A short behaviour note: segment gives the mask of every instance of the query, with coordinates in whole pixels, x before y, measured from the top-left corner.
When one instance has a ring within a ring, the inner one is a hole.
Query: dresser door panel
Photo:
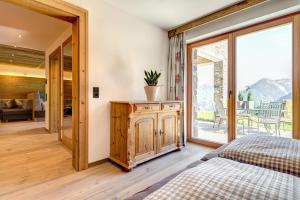
[[[148,157],[155,155],[156,151],[156,127],[157,115],[155,114],[145,114],[141,116],[136,118],[135,117],[134,123],[135,153],[134,161],[135,160],[136,161],[140,160],[145,159]]]
[[[158,114],[158,129],[159,133],[158,138],[158,153],[172,149],[176,148],[177,140],[177,123],[178,125],[177,119],[178,121],[177,113],[175,112],[172,112],[168,113],[164,113]]]

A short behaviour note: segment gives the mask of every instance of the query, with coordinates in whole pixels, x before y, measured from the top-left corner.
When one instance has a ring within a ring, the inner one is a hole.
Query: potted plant
[[[147,98],[148,101],[155,101],[157,98],[158,93],[159,89],[159,86],[157,86],[158,82],[159,77],[160,79],[161,73],[159,73],[155,70],[156,71],[146,71],[146,70],[144,71],[145,75],[144,79],[147,85],[144,88]]]
[[[243,102],[243,92],[241,91],[239,91],[238,96],[237,106],[238,108],[242,108]]]
[[[249,90],[247,97],[248,105],[248,109],[253,109],[254,108],[253,93],[250,91]]]

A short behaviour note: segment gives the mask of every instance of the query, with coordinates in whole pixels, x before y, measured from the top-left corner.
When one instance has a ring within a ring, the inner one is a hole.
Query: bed
[[[217,155],[220,157],[225,158],[233,160],[240,162],[258,166],[293,175],[300,177],[300,141],[293,139],[255,134],[257,135],[250,135],[237,139],[232,142]]]
[[[233,178],[222,176],[218,178],[227,177],[222,181],[222,185],[230,185],[226,188],[219,188],[217,192],[213,196],[207,197],[204,189],[200,194],[207,199],[214,199],[228,190],[231,184],[240,183],[241,183],[246,176],[249,184],[249,180],[253,185],[262,184],[257,188],[248,188],[245,183],[244,186],[240,185],[242,190],[248,189],[258,193],[262,197],[269,197],[265,199],[275,199],[280,197],[280,199],[300,199],[299,192],[300,187],[299,182],[299,178],[295,176],[297,173],[290,169],[298,170],[299,165],[297,165],[300,148],[300,142],[295,140],[280,138],[276,138],[269,136],[265,136],[261,137],[252,135],[236,140],[229,144],[225,145],[203,157],[202,160],[192,164],[188,168],[170,176],[127,199],[129,200],[148,199],[168,199],[168,197],[161,197],[161,195],[171,188],[176,188],[178,190],[173,184],[173,182],[178,182],[181,176],[190,170],[198,170],[202,171],[206,174],[210,174],[212,179],[220,169],[220,173],[224,170],[223,165],[228,167],[229,171],[223,175],[229,175],[231,171],[235,171],[238,169],[244,169],[238,172],[240,176],[235,176],[231,174]],[[288,188],[281,188],[281,186],[289,186],[289,194],[282,194],[268,194],[269,188],[278,188],[275,190],[285,190]],[[269,162],[269,165],[261,165],[262,161],[266,159],[266,155],[269,160],[274,155],[278,162]],[[255,162],[250,163],[240,158],[242,157],[241,152],[245,154],[250,155]],[[240,194],[233,194],[236,196],[230,196],[233,191],[223,196],[225,200],[229,195],[231,199],[241,199]],[[241,198],[246,199],[259,199],[256,195],[248,195]],[[195,197],[185,198],[187,199],[200,199],[203,197]],[[186,196],[190,192],[186,191],[180,191]],[[191,176],[196,180],[203,180],[199,177]],[[271,182],[278,184],[276,185],[265,185]],[[212,167],[216,170],[207,169]],[[264,179],[266,182],[259,182]],[[221,156],[225,158],[215,158]],[[266,190],[266,187],[268,191],[259,191],[262,190]],[[197,187],[199,191],[202,188]],[[284,165],[285,162],[290,163]],[[268,176],[264,176],[264,174],[268,174]],[[162,189],[166,187],[168,187],[168,189]],[[208,187],[205,184],[203,186]],[[290,187],[292,184],[292,190]],[[185,185],[182,189],[184,190]],[[253,173],[248,173],[252,171]],[[260,173],[259,178],[257,178]],[[165,192],[160,192],[164,190]]]
[[[209,160],[197,166],[187,170],[181,173],[158,190],[157,190],[146,197],[145,200],[180,200],[197,199],[202,200],[213,199],[236,200],[246,199],[261,200],[265,199],[274,200],[293,200],[300,199],[300,178],[295,176],[256,166],[242,163],[231,160],[217,157]]]
[[[144,190],[137,193],[131,197],[130,197],[125,200],[141,200],[148,196],[150,194],[158,190],[166,184],[171,180],[181,173],[187,170],[197,166],[213,158],[218,157],[218,154],[222,152],[227,146],[229,144],[226,144],[207,154],[199,160],[192,163],[185,168],[187,169],[184,169],[171,175],[172,176],[167,177],[160,181],[147,188]]]

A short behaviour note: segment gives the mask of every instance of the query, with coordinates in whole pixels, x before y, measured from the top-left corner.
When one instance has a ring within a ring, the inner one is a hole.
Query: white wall
[[[70,24],[70,26],[64,31],[62,33],[56,40],[52,42],[46,50],[45,53],[45,62],[46,74],[47,80],[50,80],[49,79],[49,58],[50,54],[56,50],[57,48],[62,46],[63,42],[65,42],[72,34],[72,24]],[[45,128],[48,129],[49,129],[49,106],[48,102],[49,98],[48,96],[46,104],[45,123]],[[67,72],[69,73],[64,73],[64,79],[71,79],[72,74],[70,73],[72,72]],[[49,81],[48,81],[47,82],[45,91],[49,96],[49,84],[48,86]]]
[[[144,22],[99,0],[67,0],[70,2],[88,10],[89,14],[89,90],[89,162],[92,162],[109,157],[110,135],[110,106],[109,101],[114,100],[142,100],[146,98],[144,92],[143,69],[156,69],[162,72],[162,77],[160,83],[163,86],[161,94],[164,100],[166,97],[166,79],[168,51],[168,40],[167,33],[159,28]],[[100,87],[100,99],[92,99],[92,87]]]

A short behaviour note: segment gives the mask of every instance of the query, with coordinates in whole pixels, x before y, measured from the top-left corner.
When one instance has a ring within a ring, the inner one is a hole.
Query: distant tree
[[[243,92],[241,91],[239,91],[238,95],[238,99],[239,101],[243,101]]]
[[[248,102],[249,101],[253,101],[253,93],[250,91],[249,90],[247,97]]]

